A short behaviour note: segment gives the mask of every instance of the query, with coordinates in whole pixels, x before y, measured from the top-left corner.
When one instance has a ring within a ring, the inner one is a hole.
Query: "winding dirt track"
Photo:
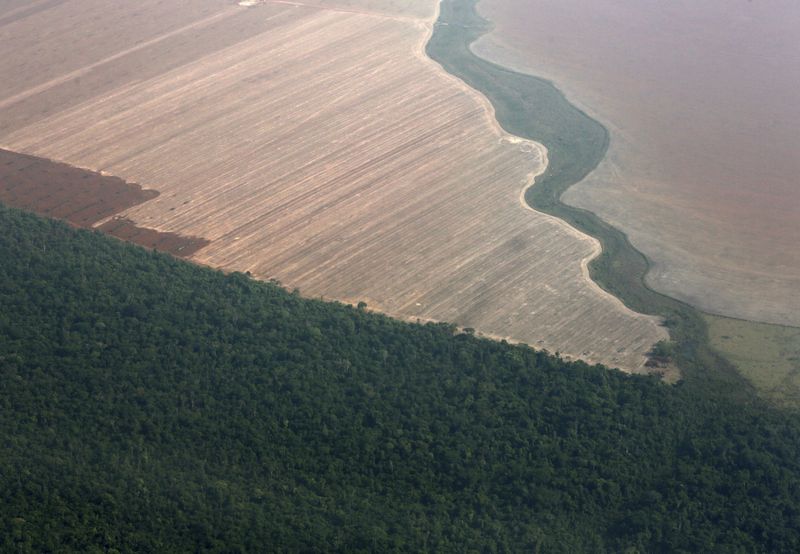
[[[181,13],[154,0],[139,3],[78,0],[62,2],[0,27],[0,44],[13,55],[0,60],[0,77],[21,72],[20,83],[0,85],[0,145],[102,172],[160,191],[161,195],[118,215],[141,227],[211,240],[191,258],[204,264],[276,279],[308,295],[353,302],[366,301],[371,307],[406,319],[445,320],[483,332],[634,371],[642,370],[647,350],[667,334],[654,319],[631,312],[588,280],[581,267],[596,251],[596,242],[553,218],[520,207],[519,194],[544,167],[547,153],[541,146],[501,135],[485,100],[421,55],[434,13],[430,2],[378,0],[315,3],[324,7],[278,3],[242,8],[222,1],[192,0]],[[51,30],[33,44],[25,36],[34,28]],[[103,27],[111,12],[117,41]],[[49,59],[28,64],[35,49]],[[80,49],[63,48],[70,40],[79,40]],[[73,39],[71,28],[84,28],[81,38]]]

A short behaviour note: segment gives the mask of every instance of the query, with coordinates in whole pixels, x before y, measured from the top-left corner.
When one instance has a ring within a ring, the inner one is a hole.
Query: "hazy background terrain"
[[[566,193],[565,201],[592,210],[628,233],[635,245],[656,263],[649,281],[660,290],[689,301],[709,311],[750,319],[800,326],[800,185],[800,157],[796,155],[800,125],[800,39],[800,3],[784,0],[770,2],[715,0],[699,3],[682,0],[669,3],[637,0],[480,0],[479,11],[497,27],[473,47],[478,55],[552,80],[574,101],[610,129],[613,141],[607,158],[589,178]]]

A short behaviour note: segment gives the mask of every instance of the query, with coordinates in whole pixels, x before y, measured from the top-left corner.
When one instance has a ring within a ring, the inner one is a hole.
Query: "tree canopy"
[[[276,285],[196,266],[112,239],[0,206],[0,550],[12,552],[235,552],[271,551],[558,552],[785,552],[800,551],[800,424],[796,416],[685,384],[670,387],[653,378],[634,376],[459,332],[450,324],[407,324],[357,308],[302,298]]]

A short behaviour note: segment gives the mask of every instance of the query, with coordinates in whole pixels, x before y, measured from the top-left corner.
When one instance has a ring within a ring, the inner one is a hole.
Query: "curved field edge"
[[[508,69],[479,57],[471,51],[470,44],[492,29],[491,24],[476,13],[477,0],[442,0],[438,17],[425,52],[446,70],[486,96],[493,106],[498,123],[510,134],[542,143],[547,147],[549,164],[546,170],[525,193],[525,201],[537,210],[560,218],[579,230],[599,240],[603,251],[589,263],[590,276],[604,289],[621,299],[626,306],[638,312],[663,317],[673,342],[672,354],[685,379],[702,388],[753,399],[753,388],[728,361],[709,346],[707,325],[699,311],[687,304],[652,290],[643,280],[651,265],[646,257],[632,246],[626,235],[591,212],[564,204],[560,199],[563,192],[593,171],[606,154],[609,142],[608,132],[601,124],[576,107],[549,81]]]

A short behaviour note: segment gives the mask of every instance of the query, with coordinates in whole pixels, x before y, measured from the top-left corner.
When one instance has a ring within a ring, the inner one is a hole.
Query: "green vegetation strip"
[[[448,71],[485,95],[493,104],[499,124],[511,134],[543,143],[548,149],[549,165],[546,171],[527,192],[526,201],[537,210],[559,217],[583,232],[597,238],[602,243],[602,254],[589,265],[593,279],[635,311],[662,316],[675,344],[668,347],[687,381],[722,394],[733,394],[746,401],[753,399],[753,387],[740,376],[733,366],[709,347],[706,325],[700,313],[689,305],[654,291],[644,281],[650,264],[645,256],[633,247],[624,234],[589,211],[567,205],[560,201],[562,193],[594,170],[606,154],[609,138],[607,130],[599,123],[571,104],[551,82],[507,69],[478,57],[468,47],[492,28],[475,10],[476,0],[444,0],[441,4],[441,13],[427,48],[428,55]]]
[[[774,405],[796,410],[800,408],[800,328],[746,321],[705,314],[704,317],[708,323],[710,344],[724,355],[756,388],[761,396]]]
[[[105,236],[0,207],[0,552],[572,552],[800,552],[800,421],[796,416],[703,394],[698,388],[561,360],[532,349],[459,334],[447,324],[412,325],[340,304],[304,299],[277,286],[200,267]]]

